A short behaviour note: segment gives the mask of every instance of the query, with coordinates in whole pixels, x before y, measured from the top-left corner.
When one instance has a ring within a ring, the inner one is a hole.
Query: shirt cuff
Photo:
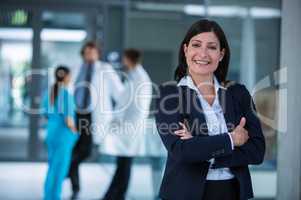
[[[231,136],[230,133],[228,133],[229,139],[230,137],[231,145],[232,150],[234,150],[234,144]]]

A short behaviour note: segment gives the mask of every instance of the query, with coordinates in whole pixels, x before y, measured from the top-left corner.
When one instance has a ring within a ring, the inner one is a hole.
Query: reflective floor
[[[42,199],[43,193],[43,183],[47,167],[45,163],[0,163],[0,200],[37,200]],[[100,199],[104,193],[110,182],[110,179],[114,170],[114,166],[111,164],[96,164],[88,163],[82,165],[80,170],[81,174],[81,185],[82,187],[80,195],[81,200],[90,200]],[[127,200],[153,200],[151,177],[150,174],[150,168],[146,165],[135,165],[133,168],[132,175],[128,192]],[[63,199],[69,199],[71,192],[69,180],[65,180],[63,191]]]
[[[46,163],[13,162],[0,162],[0,200],[40,200],[43,196],[43,185],[47,167]],[[106,190],[110,181],[115,168],[113,164],[84,163],[81,167],[80,171],[81,173],[81,185],[82,187],[80,195],[80,200],[94,200],[99,199],[102,197]],[[151,170],[148,164],[135,164],[132,169],[132,174],[129,188],[126,200],[153,200],[154,195],[153,195],[151,175]],[[273,200],[276,190],[276,172],[252,172],[252,177],[256,200]],[[63,195],[63,199],[69,199],[71,192],[69,180],[64,181]]]
[[[20,162],[26,159],[28,151],[27,143],[28,141],[28,131],[24,128],[0,128],[0,200],[38,200],[42,198],[43,194],[43,184],[47,166],[45,162]],[[81,200],[90,200],[100,199],[105,192],[111,179],[113,173],[115,169],[114,159],[109,159],[102,155],[98,158],[96,153],[91,158],[89,163],[84,163],[81,167],[81,173],[82,191],[80,195]],[[127,200],[153,200],[153,196],[150,163],[146,158],[144,161],[136,162],[135,160],[132,170],[132,175],[128,192]],[[276,192],[276,181],[277,179],[275,170],[251,170],[252,179],[256,200],[269,200],[274,199]],[[69,199],[71,193],[69,180],[65,180],[63,194],[64,199]],[[42,142],[41,142],[37,151],[39,152],[39,160],[46,160],[46,153]],[[39,134],[40,141],[44,141],[41,133]],[[19,162],[5,162],[8,161],[17,161]]]

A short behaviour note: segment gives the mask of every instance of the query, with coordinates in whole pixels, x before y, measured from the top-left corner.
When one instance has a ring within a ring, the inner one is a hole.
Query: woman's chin
[[[215,67],[204,65],[197,65],[199,66],[194,66],[193,69],[189,70],[195,73],[193,74],[200,75],[204,75],[213,74],[216,69]]]
[[[192,77],[193,75],[198,76],[208,76],[213,74],[215,72],[211,70],[207,70],[201,69],[203,70],[199,70],[191,71],[190,75],[191,73]]]

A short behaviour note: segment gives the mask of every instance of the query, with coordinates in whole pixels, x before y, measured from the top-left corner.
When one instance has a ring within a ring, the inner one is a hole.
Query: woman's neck
[[[191,77],[194,83],[197,87],[198,89],[210,87],[214,86],[214,76],[213,74],[203,75],[198,75],[190,74]]]
[[[215,97],[216,96],[214,86],[214,76],[213,74],[210,74],[206,75],[190,75],[192,79],[198,90],[209,104],[210,105],[212,105]]]
[[[57,83],[60,87],[64,87],[64,88],[68,87],[68,83],[64,82],[57,82]]]

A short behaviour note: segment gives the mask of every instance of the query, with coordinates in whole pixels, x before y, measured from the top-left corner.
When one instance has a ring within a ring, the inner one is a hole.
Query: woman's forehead
[[[204,33],[200,33],[194,36],[189,40],[191,41],[206,42],[212,42],[219,43],[219,41],[215,33],[213,32],[202,32]]]

